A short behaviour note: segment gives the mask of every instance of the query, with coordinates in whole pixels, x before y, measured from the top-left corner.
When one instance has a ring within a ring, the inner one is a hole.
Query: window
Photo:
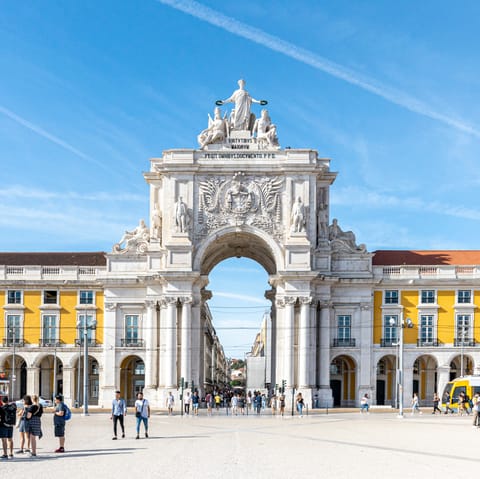
[[[471,290],[459,290],[457,296],[457,303],[460,304],[470,304],[471,302]]]
[[[434,340],[434,319],[433,315],[420,315],[420,341],[423,343],[432,343]]]
[[[22,304],[22,291],[20,290],[8,290],[7,295],[7,303],[10,304]]]
[[[344,340],[348,341],[350,339],[351,335],[351,316],[349,315],[342,315],[337,317],[337,338],[340,340]]]
[[[21,315],[7,315],[6,320],[6,332],[7,344],[16,344],[20,343],[22,339],[21,324]]]
[[[397,342],[397,333],[398,315],[385,315],[384,318],[384,341],[387,343],[393,343]]]
[[[435,302],[435,291],[433,290],[422,290],[421,293],[421,303],[424,304],[434,304]]]
[[[57,315],[43,315],[42,322],[42,331],[43,335],[42,340],[44,345],[52,344],[56,343],[57,339]]]
[[[84,290],[79,292],[79,303],[82,304],[94,304],[94,292],[92,291]]]
[[[139,339],[139,315],[125,315],[125,343],[128,344],[137,343]]]
[[[145,366],[143,361],[136,361],[135,363],[134,374],[137,375],[144,375],[145,373]]]
[[[398,304],[399,302],[399,297],[398,290],[386,290],[385,293],[385,304]]]
[[[80,344],[83,344],[84,338],[84,333],[85,319],[87,326],[92,324],[95,319],[95,316],[91,314],[78,314],[78,320],[77,333]],[[87,340],[90,345],[94,341],[94,329],[87,327]]]
[[[457,315],[456,334],[456,338],[460,343],[463,341],[468,341],[470,334],[471,316],[467,314],[463,314],[461,315]]]
[[[52,290],[45,290],[43,296],[43,303],[46,304],[58,304],[58,291]]]

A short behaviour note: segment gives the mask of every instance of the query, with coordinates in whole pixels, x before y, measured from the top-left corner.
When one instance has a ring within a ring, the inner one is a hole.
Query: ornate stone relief
[[[232,178],[226,177],[218,177],[206,179],[199,182],[199,202],[198,221],[196,233],[199,238],[223,226],[231,226],[250,225],[265,231],[273,236],[280,237],[282,233],[281,214],[281,191],[283,183],[283,178],[275,177],[266,177],[258,178],[244,175],[244,173],[235,173]]]

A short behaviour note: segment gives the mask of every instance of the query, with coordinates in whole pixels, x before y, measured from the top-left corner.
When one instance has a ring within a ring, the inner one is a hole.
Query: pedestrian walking
[[[480,427],[480,394],[476,393],[473,398],[472,401],[473,405],[472,409],[473,413],[473,422],[472,426],[475,427]]]
[[[253,403],[252,395],[251,391],[248,391],[247,398],[246,397],[247,406],[247,410],[250,411],[252,410],[252,401]]]
[[[242,392],[242,394],[239,394],[238,399],[238,409],[241,415],[244,415],[245,413],[245,399]]]
[[[256,413],[259,415],[261,414],[262,406],[262,397],[260,393],[261,392],[256,392],[253,400]]]
[[[465,413],[466,415],[466,410],[465,401],[466,403],[465,395],[462,391],[459,395],[458,400],[458,411],[460,416],[463,416]]]
[[[303,410],[305,406],[304,400],[302,394],[299,392],[296,397],[296,408],[300,418],[303,418]]]
[[[200,399],[198,394],[198,390],[193,393],[192,400],[192,407],[194,416],[198,416],[198,414]]]
[[[30,439],[28,434],[27,434],[25,429],[26,425],[25,408],[25,403],[23,408],[18,408],[17,412],[18,422],[17,427],[19,432],[20,440],[20,446],[16,453],[17,454],[30,453]],[[25,443],[27,444],[27,448],[25,448]]]
[[[167,396],[166,402],[166,406],[168,411],[168,416],[172,416],[173,414],[173,412],[175,400],[172,392],[169,392]]]
[[[232,416],[234,415],[237,416],[238,414],[238,395],[236,394],[234,394],[231,400],[231,404]]]
[[[184,403],[184,409],[185,415],[187,415],[188,416],[190,412],[191,398],[191,393],[187,391],[186,396]]]
[[[441,414],[442,412],[439,407],[440,399],[439,395],[436,393],[434,393],[433,400],[433,409],[432,414],[434,414],[435,416],[436,412],[437,412]]]
[[[277,397],[274,393],[270,399],[270,406],[272,414],[272,416],[276,416],[277,410]]]
[[[365,411],[368,415],[369,411],[369,397],[367,393],[361,398],[360,405],[360,413],[364,413]]]
[[[215,395],[214,399],[215,403],[215,407],[217,411],[218,412],[219,412],[222,400],[222,398],[218,392]]]
[[[66,421],[65,416],[67,410],[66,406],[63,401],[63,397],[60,395],[55,395],[55,406],[53,419],[54,423],[54,434],[59,440],[59,447],[55,451],[55,453],[65,453],[65,425]]]
[[[280,396],[279,401],[279,408],[281,417],[285,416],[284,415],[285,409],[285,396],[283,392]]]
[[[127,408],[126,401],[121,397],[121,393],[118,389],[115,393],[115,397],[112,401],[112,408],[111,415],[110,419],[113,420],[113,429],[114,433],[112,439],[113,440],[117,440],[117,424],[120,423],[122,434],[122,438],[125,438],[125,430],[124,419],[127,413]]]
[[[417,412],[420,414],[422,414],[419,407],[419,399],[417,393],[414,393],[412,399],[411,405],[412,407],[411,414],[414,415],[416,411]]]
[[[148,400],[143,397],[143,393],[137,393],[137,399],[135,402],[136,429],[136,439],[139,439],[140,431],[141,424],[143,423],[145,432],[145,438],[148,438],[148,420],[150,416],[150,408]]]
[[[37,438],[41,438],[43,436],[41,428],[41,417],[43,413],[43,407],[40,405],[38,396],[35,395],[31,397],[27,395],[24,400],[25,408],[26,425],[25,429],[30,441],[31,447],[30,457],[36,457],[37,447]]]
[[[16,403],[9,403],[8,396],[4,396],[0,402],[0,437],[2,441],[3,453],[1,457],[3,459],[13,458],[13,429],[16,424],[17,414]]]
[[[205,400],[206,400],[207,410],[207,415],[210,416],[212,415],[213,403],[214,402],[213,395],[212,393],[207,393]]]

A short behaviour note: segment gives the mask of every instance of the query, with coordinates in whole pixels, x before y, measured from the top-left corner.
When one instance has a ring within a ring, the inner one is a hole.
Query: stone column
[[[375,371],[372,364],[373,344],[373,329],[372,308],[370,304],[360,304],[360,310],[354,316],[354,324],[358,324],[359,338],[355,339],[360,343],[355,345],[360,348],[360,360],[358,366],[358,382],[359,386],[356,398],[357,400],[367,393],[370,398],[374,398],[374,392],[376,385]],[[358,323],[355,322],[359,318]]]
[[[316,379],[317,375],[317,363],[316,359],[317,339],[317,313],[316,302],[313,301],[310,307],[310,326],[309,345],[310,351],[309,358],[310,356],[309,377],[309,385],[315,386],[317,383]]]
[[[40,367],[27,367],[27,388],[28,394],[35,394],[39,395],[40,375]],[[19,384],[18,378],[20,374],[16,374],[17,378],[15,382],[15,389],[18,388],[17,384]]]
[[[333,400],[330,385],[330,354],[331,328],[330,324],[331,318],[332,303],[328,302],[321,302],[320,319],[320,343],[319,351],[320,355],[319,374],[320,388],[319,393],[319,402],[320,407],[333,406]]]
[[[311,385],[309,379],[309,371],[311,367],[310,360],[310,305],[313,298],[306,296],[308,297],[300,297],[299,300],[301,305],[300,310],[299,335],[299,352],[298,359],[299,363],[298,368],[298,387],[301,388],[309,387]]]
[[[410,407],[413,394],[413,365],[405,366],[406,360],[404,353],[404,366],[403,389],[403,403],[405,409]]]
[[[191,353],[191,338],[192,306],[192,297],[185,297],[181,299],[182,303],[181,333],[181,370],[180,374],[184,379],[186,381],[191,382],[191,364],[192,360]]]
[[[167,329],[167,304],[166,299],[162,297],[159,302],[160,310],[160,315],[159,322],[160,320],[159,336],[158,343],[159,343],[158,366],[159,377],[158,386],[166,386],[166,378],[167,374],[166,369],[167,364],[166,353]]]
[[[440,398],[443,402],[443,398],[442,396],[445,385],[449,382],[450,378],[450,367],[448,366],[441,366],[437,368],[438,377],[437,392],[440,397]]]
[[[284,326],[285,306],[285,302],[283,298],[277,298],[275,304],[276,302],[276,335],[275,358],[275,382],[280,388],[284,378],[284,337],[285,333]]]
[[[177,326],[177,297],[166,297],[167,306],[165,332],[166,336],[165,359],[166,363],[165,370],[166,375],[165,378],[165,388],[177,389]]]
[[[64,367],[62,372],[63,384],[63,392],[64,400],[67,405],[72,406],[75,400],[74,395],[74,386],[75,380],[74,375],[75,369],[70,367]]]
[[[149,300],[145,302],[146,310],[146,320],[144,332],[145,350],[145,380],[147,389],[155,389],[158,383],[157,364],[158,366],[157,349],[157,334],[156,319],[157,313],[156,308],[157,304],[156,301]]]
[[[294,323],[294,306],[296,301],[296,297],[285,297],[284,320],[283,328],[284,332],[284,349],[283,353],[284,359],[284,377],[287,387],[291,387],[294,386]]]
[[[120,313],[118,303],[105,301],[104,323],[103,334],[103,364],[99,364],[104,373],[99,376],[99,405],[108,407],[111,403],[115,390],[120,388],[120,384],[115,382],[115,368],[117,367],[116,360],[117,334],[117,328],[123,328],[123,318]],[[83,350],[82,352],[82,370],[83,368]],[[83,393],[79,396],[77,390],[77,396],[80,397]]]
[[[190,389],[193,380],[195,387],[198,387],[200,380],[200,369],[199,369],[201,362],[200,358],[201,348],[200,342],[203,335],[201,329],[201,310],[200,301],[195,301],[191,308],[192,317],[191,318],[191,351],[190,376],[186,379],[189,383]]]

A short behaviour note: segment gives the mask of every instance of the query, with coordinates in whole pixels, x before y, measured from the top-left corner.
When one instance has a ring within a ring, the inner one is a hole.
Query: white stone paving
[[[151,418],[150,439],[135,440],[134,417],[127,416],[127,438],[112,442],[111,423],[107,414],[93,414],[88,417],[74,416],[67,426],[66,454],[60,455],[52,453],[56,446],[50,416],[43,416],[44,434],[36,459],[17,455],[14,460],[0,461],[0,477],[4,478],[27,474],[39,478],[127,477],[158,478],[195,477],[200,479],[217,477],[284,478],[313,474],[317,477],[352,478],[369,478],[376,477],[399,478],[411,477],[436,478],[459,477],[470,475],[480,463],[478,443],[480,438],[480,430],[471,428],[471,417],[433,416],[426,412],[421,416],[407,416],[402,421],[393,414],[380,414],[338,413],[300,418],[273,418],[267,413],[261,417],[227,417],[223,414],[210,418],[203,415],[197,418],[157,415]]]

